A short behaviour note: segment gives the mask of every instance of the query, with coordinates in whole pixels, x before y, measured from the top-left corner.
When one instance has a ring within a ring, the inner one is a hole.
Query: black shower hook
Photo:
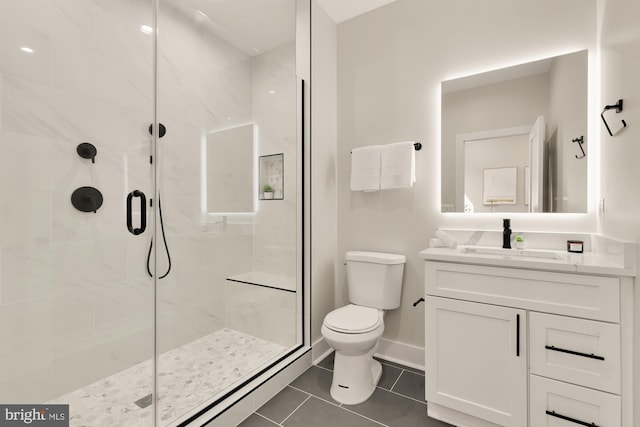
[[[584,137],[582,136],[578,137],[580,138],[576,138],[572,139],[572,142],[577,142],[582,154],[581,156],[577,155],[575,155],[576,160],[577,159],[581,159],[587,156],[584,150],[582,145],[584,142]]]
[[[611,132],[611,130],[604,116],[605,112],[611,109],[615,109],[616,113],[620,113],[623,109],[623,99],[619,99],[617,103],[612,105],[606,105],[601,113],[601,117],[610,136],[614,136],[618,134],[623,129],[627,127],[627,125],[624,119],[621,120],[623,125],[623,127],[618,130],[615,134]]]

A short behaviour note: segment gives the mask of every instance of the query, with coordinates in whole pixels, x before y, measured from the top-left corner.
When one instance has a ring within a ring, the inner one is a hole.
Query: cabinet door
[[[426,367],[426,400],[451,409],[503,426],[523,427],[527,425],[527,362],[526,311],[498,306],[427,296],[426,301],[426,341],[425,345]]]

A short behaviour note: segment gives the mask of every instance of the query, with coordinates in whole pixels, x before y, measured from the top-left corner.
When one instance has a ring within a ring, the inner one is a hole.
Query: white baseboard
[[[312,363],[317,364],[330,354],[333,350],[328,344],[324,338],[325,337],[321,337],[312,344]]]
[[[376,357],[393,362],[424,371],[425,367],[425,355],[424,348],[383,338],[380,338],[378,352],[376,353]]]
[[[383,338],[380,338],[378,351],[375,355],[376,357],[417,369],[424,370],[425,357],[424,348],[411,345]],[[314,342],[312,346],[312,359],[314,364],[316,364],[333,351],[322,337]]]

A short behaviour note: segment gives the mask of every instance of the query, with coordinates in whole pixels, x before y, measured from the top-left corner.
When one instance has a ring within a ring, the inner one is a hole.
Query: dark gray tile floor
[[[240,427],[272,427],[276,426],[291,427],[378,427],[382,426],[395,427],[445,427],[450,425],[428,417],[424,400],[425,377],[422,371],[382,360],[383,374],[373,395],[364,403],[357,405],[342,405],[331,398],[330,393],[333,365],[333,353],[316,366],[311,367],[273,398],[240,424]]]

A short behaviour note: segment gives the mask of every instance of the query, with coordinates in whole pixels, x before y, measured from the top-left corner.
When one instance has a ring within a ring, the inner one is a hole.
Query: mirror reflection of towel
[[[352,191],[378,191],[380,188],[380,172],[381,146],[364,146],[366,147],[353,148],[351,156],[351,180],[350,185]]]
[[[383,146],[381,162],[381,180],[380,189],[409,188],[416,182],[415,171],[415,149],[413,140],[405,142],[399,142]]]

